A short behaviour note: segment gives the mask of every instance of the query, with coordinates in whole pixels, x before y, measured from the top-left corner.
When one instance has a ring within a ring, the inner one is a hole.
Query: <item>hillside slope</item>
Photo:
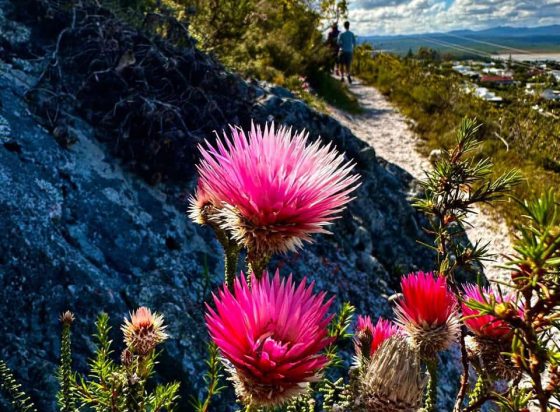
[[[385,298],[394,293],[399,274],[418,269],[431,270],[433,256],[415,240],[431,241],[422,233],[423,219],[411,208],[409,200],[415,193],[411,175],[398,167],[378,160],[373,149],[332,118],[312,110],[285,90],[247,82],[224,69],[217,61],[197,51],[192,43],[179,50],[143,35],[101,10],[91,13],[82,9],[71,25],[37,23],[36,8],[12,9],[16,1],[0,0],[0,211],[0,308],[4,316],[0,328],[0,355],[12,367],[43,411],[54,411],[55,371],[58,351],[59,313],[69,308],[78,316],[74,331],[75,367],[83,372],[92,349],[92,321],[101,310],[110,313],[117,353],[122,348],[118,327],[125,314],[142,304],[164,314],[172,337],[165,345],[158,369],[160,378],[180,380],[184,411],[189,397],[199,391],[204,367],[206,331],[203,322],[203,303],[222,280],[221,250],[208,229],[194,225],[185,217],[186,201],[195,184],[194,164],[197,160],[196,144],[231,123],[247,127],[252,118],[260,123],[270,120],[309,130],[311,138],[331,142],[355,162],[363,182],[344,216],[332,228],[334,235],[317,237],[317,242],[300,253],[279,257],[272,265],[301,279],[305,274],[317,282],[317,287],[336,297],[336,305],[348,299],[357,306],[358,312],[377,316],[390,310]],[[161,107],[173,107],[173,115],[163,116],[163,128],[149,127],[150,116],[161,115]],[[100,29],[80,43],[75,41],[90,22]],[[231,410],[231,393],[226,393],[214,410]],[[164,75],[150,77],[151,84],[138,81],[148,69]],[[133,97],[133,106],[112,106]],[[92,53],[89,47],[103,47],[107,53]],[[199,99],[204,99],[208,112],[200,111]],[[78,47],[82,59],[72,58]],[[189,91],[178,96],[169,90]],[[118,68],[122,60],[129,65]]]

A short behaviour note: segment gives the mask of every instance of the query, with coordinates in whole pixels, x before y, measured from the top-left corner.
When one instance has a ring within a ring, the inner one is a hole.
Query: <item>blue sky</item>
[[[352,24],[352,30],[358,35],[385,34],[403,34],[448,31],[459,29],[471,29],[476,30],[505,25],[518,27],[525,26],[539,26],[555,24],[560,24],[560,0],[350,0],[350,20]]]

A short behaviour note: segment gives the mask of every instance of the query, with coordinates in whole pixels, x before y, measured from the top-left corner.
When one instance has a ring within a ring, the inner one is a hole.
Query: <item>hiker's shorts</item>
[[[353,56],[353,53],[351,52],[346,52],[342,51],[340,57],[340,63],[344,65],[348,66],[351,64]]]

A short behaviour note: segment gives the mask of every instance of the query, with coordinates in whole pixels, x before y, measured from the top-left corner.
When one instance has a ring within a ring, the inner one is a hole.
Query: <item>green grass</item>
[[[310,81],[319,98],[320,98],[330,105],[342,110],[351,114],[358,114],[363,113],[363,108],[361,107],[357,98],[348,88],[345,84],[334,78],[324,71],[320,71],[311,77]]]

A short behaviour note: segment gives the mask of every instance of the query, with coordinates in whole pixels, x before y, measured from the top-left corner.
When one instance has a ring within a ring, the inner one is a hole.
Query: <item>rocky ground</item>
[[[378,90],[363,84],[358,80],[348,87],[358,97],[360,104],[364,109],[363,115],[350,115],[331,106],[330,110],[334,118],[353,132],[355,136],[373,147],[378,156],[389,163],[388,170],[397,165],[415,178],[411,182],[413,190],[417,190],[417,181],[425,178],[425,171],[429,171],[431,167],[429,160],[419,152],[418,147],[421,142],[410,126],[410,121],[401,114],[391,104]],[[475,207],[474,212],[470,217],[468,221],[470,225],[466,229],[469,239],[473,242],[479,241],[483,244],[489,244],[489,253],[495,256],[495,262],[488,263],[484,271],[489,280],[507,281],[509,277],[507,271],[501,268],[506,261],[505,256],[512,253],[511,232],[504,220],[490,210]]]
[[[54,376],[59,348],[59,313],[69,308],[78,316],[74,329],[74,367],[84,372],[93,347],[91,336],[94,318],[101,310],[110,313],[117,353],[121,347],[118,327],[125,314],[142,304],[164,314],[172,338],[165,345],[158,369],[160,380],[179,379],[182,387],[183,410],[188,410],[188,398],[200,390],[204,366],[206,333],[203,321],[203,303],[222,280],[221,250],[209,229],[193,225],[185,216],[186,202],[195,184],[196,143],[232,123],[275,121],[310,130],[310,138],[331,142],[355,162],[363,182],[347,211],[332,227],[333,235],[316,237],[316,243],[295,254],[278,257],[272,265],[299,278],[306,275],[317,282],[317,287],[336,297],[336,306],[349,299],[360,313],[376,316],[391,313],[387,298],[394,293],[401,273],[432,267],[433,255],[416,240],[429,241],[421,229],[426,222],[410,205],[409,199],[417,194],[413,176],[403,168],[378,158],[373,148],[331,117],[315,112],[285,90],[266,85],[249,83],[226,71],[219,63],[192,48],[177,50],[159,44],[123,25],[124,35],[112,24],[108,32],[93,33],[87,41],[102,33],[102,47],[109,47],[110,52],[76,67],[51,60],[53,56],[75,51],[75,43],[56,40],[63,26],[50,28],[53,36],[43,34],[31,8],[15,10],[20,1],[0,0],[0,311],[0,357],[6,359],[42,411],[53,411],[57,386]],[[135,81],[145,75],[144,60],[130,59],[135,52],[151,57],[155,69],[173,71],[179,65],[193,76],[163,76],[158,91]],[[202,112],[188,102],[198,102],[201,96],[160,93],[168,87],[202,90],[209,112]],[[173,107],[172,116],[163,116],[165,129],[137,127],[157,114],[158,107]],[[452,363],[441,367],[448,384],[441,387],[442,410],[454,387]],[[131,96],[143,105],[115,109],[106,102],[121,101]],[[226,392],[214,410],[233,410],[231,392]],[[133,130],[135,134],[124,137],[118,130]],[[170,164],[171,160],[183,159],[186,164]],[[136,119],[130,128],[128,113]],[[107,87],[116,79],[120,87]],[[43,76],[49,63],[49,76]],[[199,118],[203,128],[197,128]]]

